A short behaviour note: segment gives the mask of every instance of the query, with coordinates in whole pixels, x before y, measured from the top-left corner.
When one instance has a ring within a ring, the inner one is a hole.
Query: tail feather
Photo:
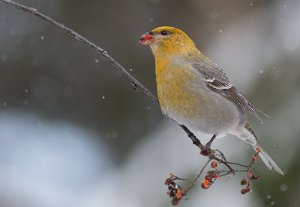
[[[267,153],[265,150],[264,150],[258,145],[255,146],[253,145],[254,150],[259,152],[258,155],[259,155],[261,159],[264,163],[270,170],[274,170],[279,173],[279,174],[284,175],[283,171],[280,168],[275,162]]]
[[[256,152],[260,152],[258,154],[266,166],[271,170],[273,169],[274,170],[279,173],[279,174],[284,175],[283,171],[280,168],[267,153],[266,151],[262,149],[262,147],[257,144],[257,139],[249,123],[245,121],[244,125],[243,125],[240,127],[233,133],[232,134],[236,136],[245,142],[249,144],[253,147]]]

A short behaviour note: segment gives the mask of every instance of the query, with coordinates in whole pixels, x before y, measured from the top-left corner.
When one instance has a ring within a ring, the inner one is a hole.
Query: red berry
[[[210,183],[212,181],[212,177],[210,175],[206,175],[205,178],[206,181],[207,179]]]
[[[181,199],[182,197],[182,190],[181,189],[177,189],[176,194],[175,195],[177,199]]]
[[[246,194],[247,193],[247,189],[242,189],[241,192],[241,194]]]
[[[211,167],[213,168],[217,168],[218,167],[218,163],[214,161],[212,162],[211,163]]]
[[[254,176],[250,177],[251,180],[258,181],[260,177],[261,176],[256,175],[252,175]]]
[[[246,188],[241,190],[241,194],[245,194],[249,192],[250,192],[250,188]]]
[[[255,174],[253,171],[249,171],[248,173],[248,177],[251,178],[256,175]]]
[[[173,182],[174,181],[170,178],[167,178],[165,181],[165,185],[171,185]]]
[[[252,161],[255,162],[258,160],[257,156],[252,156]]]
[[[261,152],[261,148],[258,146],[257,145],[255,149],[257,153],[260,153]]]
[[[204,189],[208,189],[210,185],[210,182],[208,180],[204,179],[202,182],[201,187]]]
[[[242,179],[241,181],[241,185],[247,185],[248,183],[247,179]]]

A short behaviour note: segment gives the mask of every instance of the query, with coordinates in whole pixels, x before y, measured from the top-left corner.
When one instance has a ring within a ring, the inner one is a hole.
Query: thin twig
[[[9,0],[0,0],[1,1],[5,3],[23,11],[34,15],[48,22],[62,30],[72,36],[73,36],[73,38],[82,43],[85,44],[94,49],[105,58],[117,69],[138,89],[139,89],[151,99],[152,101],[157,103],[157,98],[142,84],[135,78],[120,64],[111,56],[107,53],[107,51],[98,46],[94,43],[90,41],[89,40],[63,24],[56,21],[42,13],[38,11],[37,10],[36,8],[28,7],[19,3]]]
[[[235,174],[235,170],[228,164],[228,162],[218,158],[214,156],[214,157],[211,158],[221,163],[226,166],[229,170],[230,173]]]
[[[230,161],[226,162],[231,165],[234,165],[246,168],[250,167],[252,165],[246,165],[234,162],[228,162]]]
[[[22,4],[9,0],[0,0],[0,1],[23,11],[27,13],[29,13],[42,19],[57,27],[68,34],[78,41],[86,45],[95,50],[106,59],[123,75],[128,79],[135,89],[140,90],[154,102],[158,105],[158,100],[154,94],[152,93],[140,82],[132,75],[118,62],[111,56],[107,53],[107,51],[98,46],[97,45],[65,25],[56,21],[44,14],[38,11],[37,10],[37,9],[32,7],[28,7]],[[197,143],[197,146],[201,145],[200,141],[196,137],[187,127],[181,125],[182,129],[184,127],[184,130],[187,134],[194,144]],[[192,134],[194,136],[189,136]]]
[[[199,178],[200,177],[207,166],[211,161],[213,159],[208,159],[208,160],[205,164],[201,169],[197,176],[195,177],[190,186],[186,189],[186,193],[194,186]]]

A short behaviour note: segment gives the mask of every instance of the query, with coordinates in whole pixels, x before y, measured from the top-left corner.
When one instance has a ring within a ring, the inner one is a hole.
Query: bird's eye
[[[162,32],[161,30],[161,35],[164,36],[168,35],[170,33],[167,31],[163,30]]]

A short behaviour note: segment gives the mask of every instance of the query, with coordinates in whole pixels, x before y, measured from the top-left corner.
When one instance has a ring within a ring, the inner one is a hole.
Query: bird
[[[284,176],[283,172],[268,154],[257,142],[257,138],[246,116],[247,112],[253,115],[262,123],[262,118],[257,114],[261,112],[253,106],[237,89],[229,80],[225,72],[198,49],[192,39],[184,32],[177,28],[169,26],[160,26],[142,35],[139,40],[140,43],[150,47],[155,59],[155,67],[156,85],[159,104],[163,114],[169,118],[177,122],[179,125],[188,127],[194,130],[214,135],[207,145],[209,147],[214,138],[230,134],[238,138],[251,145],[265,164],[270,170],[274,170]]]

